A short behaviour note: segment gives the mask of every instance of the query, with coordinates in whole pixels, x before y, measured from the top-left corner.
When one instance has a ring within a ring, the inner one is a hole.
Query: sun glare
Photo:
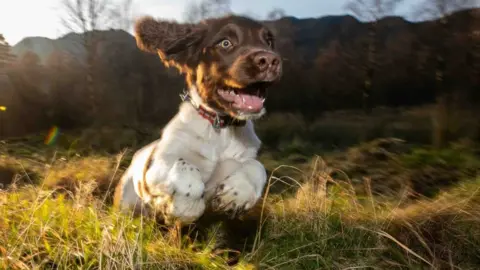
[[[5,37],[8,43],[13,45],[20,41],[22,38],[30,36],[40,36],[52,38],[55,38],[61,29],[58,20],[58,11],[54,8],[59,5],[60,1],[56,0],[44,0],[40,1],[28,0],[16,0],[14,1],[3,1],[0,4],[0,31]]]

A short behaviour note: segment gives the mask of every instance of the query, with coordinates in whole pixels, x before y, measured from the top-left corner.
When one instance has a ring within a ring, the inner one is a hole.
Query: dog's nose
[[[279,64],[280,62],[280,58],[277,54],[270,52],[263,52],[263,51],[257,53],[254,58],[254,62],[261,71],[264,71],[269,68],[275,69]]]

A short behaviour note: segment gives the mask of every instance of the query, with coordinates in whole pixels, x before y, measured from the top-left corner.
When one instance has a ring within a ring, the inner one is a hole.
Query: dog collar
[[[201,116],[205,119],[209,121],[215,129],[225,128],[231,126],[244,126],[246,123],[246,121],[236,119],[226,114],[222,114],[215,112],[208,111],[205,107],[200,104],[197,105],[189,95],[188,91],[184,91],[184,93],[180,95],[182,101],[188,101],[196,110],[199,114]]]

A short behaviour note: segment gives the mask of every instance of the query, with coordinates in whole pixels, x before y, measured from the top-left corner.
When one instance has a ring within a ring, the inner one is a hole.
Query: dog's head
[[[156,20],[151,17],[145,17],[137,21],[134,29],[138,47],[146,51],[157,53],[166,66],[174,66],[185,74],[189,87],[195,86],[203,103],[215,111],[229,114],[234,118],[241,120],[256,118],[264,113],[264,103],[268,87],[279,80],[282,74],[282,60],[280,56],[275,50],[275,38],[271,30],[257,21],[239,16],[230,15],[225,17],[206,20],[196,24],[181,24],[176,22]]]

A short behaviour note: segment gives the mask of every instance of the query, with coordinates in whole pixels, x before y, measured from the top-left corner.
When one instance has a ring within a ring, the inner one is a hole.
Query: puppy
[[[267,179],[265,168],[256,158],[261,143],[254,130],[253,120],[260,118],[266,111],[264,105],[268,87],[277,82],[282,76],[282,59],[276,51],[274,33],[261,23],[245,17],[230,15],[225,17],[205,20],[197,24],[185,24],[145,17],[135,23],[135,36],[138,47],[145,51],[158,54],[165,66],[177,68],[185,77],[188,88],[182,96],[183,101],[178,112],[164,128],[161,138],[137,151],[116,189],[115,204],[122,209],[132,209],[146,213],[160,214],[168,225],[178,220],[181,224],[189,224],[198,220],[208,208],[235,217],[251,209],[262,195]]]

